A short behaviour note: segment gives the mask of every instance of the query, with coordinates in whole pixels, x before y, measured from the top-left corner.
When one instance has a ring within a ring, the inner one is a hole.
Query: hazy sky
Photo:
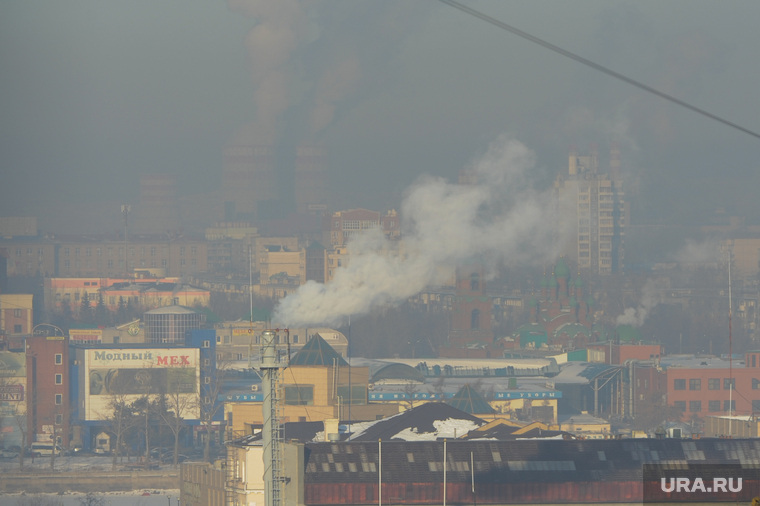
[[[484,152],[491,142],[505,132],[535,152],[537,181],[545,183],[566,169],[568,146],[598,144],[604,162],[610,141],[619,143],[636,221],[672,223],[706,219],[717,207],[759,221],[760,140],[681,108],[433,0],[291,0],[271,1],[131,0],[0,1],[0,215],[39,215],[43,230],[78,222],[108,231],[119,228],[119,203],[136,201],[140,174],[167,173],[179,176],[182,195],[210,192],[219,187],[223,146],[245,126],[255,125],[285,152],[302,142],[318,142],[328,146],[335,208],[399,206],[406,188],[422,174],[454,178],[460,168]],[[760,2],[753,0],[531,0],[462,0],[466,4],[533,35],[752,130],[760,132],[760,29]]]

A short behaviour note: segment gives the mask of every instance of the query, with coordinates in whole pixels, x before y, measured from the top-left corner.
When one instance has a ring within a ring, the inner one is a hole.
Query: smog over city
[[[760,390],[752,368],[760,367],[760,165],[760,122],[757,107],[760,2],[745,0],[533,0],[233,0],[217,1],[0,1],[0,477],[0,503],[7,504],[189,504],[347,504],[406,498],[420,504],[446,503],[436,490],[448,466],[411,471],[414,458],[455,458],[461,484],[450,491],[452,503],[501,503],[514,470],[565,470],[571,483],[585,480],[578,469],[591,469],[606,486],[597,497],[567,497],[567,502],[647,502],[641,482],[666,483],[666,476],[645,473],[634,455],[673,451],[689,463],[698,454],[717,461],[752,448],[759,433]],[[236,482],[227,474],[254,447],[273,462],[254,483]],[[414,441],[413,449],[389,468],[387,494],[380,476],[383,440]],[[522,438],[556,439],[551,461],[509,447]],[[554,482],[545,477],[525,483],[535,502],[556,502]],[[108,471],[141,476],[121,488],[87,481]],[[625,452],[625,478],[605,474],[606,456]],[[355,449],[323,454],[318,442],[341,441]],[[590,458],[575,446],[577,439],[602,439]],[[697,439],[693,450],[670,449],[668,439]],[[648,439],[639,448],[603,446],[626,438]],[[357,479],[353,452],[371,457]],[[477,496],[477,480],[491,485],[494,497]],[[24,479],[45,469],[51,476],[30,486]],[[458,451],[436,446],[449,438],[462,440]],[[466,439],[497,441],[487,453]],[[735,448],[713,444],[711,438],[734,438]],[[740,503],[749,491],[722,490]],[[78,476],[76,485],[62,485],[66,471]],[[297,477],[286,454],[304,464]],[[279,423],[320,423],[289,430]],[[307,452],[287,446],[299,437]],[[725,477],[752,477],[727,468]]]

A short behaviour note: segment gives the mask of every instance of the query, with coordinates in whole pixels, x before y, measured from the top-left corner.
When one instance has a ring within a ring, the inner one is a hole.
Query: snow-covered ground
[[[103,506],[141,506],[166,505],[173,506],[178,505],[179,490],[140,490],[142,491],[100,493],[93,495],[97,499],[103,499]],[[80,506],[86,494],[71,493],[61,494],[32,494],[28,495],[14,494],[0,494],[0,505],[7,506],[37,505],[44,506]]]
[[[108,471],[112,471],[112,456],[106,455],[79,455],[77,456],[56,456],[54,464],[53,470],[57,472],[66,472],[98,470]],[[49,455],[32,459],[29,457],[24,458],[24,468],[38,472],[51,470],[50,459]],[[19,470],[19,465],[18,458],[0,459],[0,472],[13,472]],[[130,462],[135,463],[137,458],[133,457],[129,460],[125,457],[118,460],[116,470],[120,470]],[[160,469],[172,469],[171,464],[163,464]]]
[[[95,493],[95,498],[103,498],[103,506],[127,506],[178,505],[179,490],[137,490],[133,491]],[[65,492],[61,494],[4,494],[0,492],[0,506],[24,506],[29,505],[52,506],[80,506],[86,494],[73,492]],[[112,468],[112,456],[107,456],[85,455],[87,456],[56,456],[54,472],[76,472],[84,474],[90,472],[110,472]],[[50,472],[50,457],[36,457],[32,463],[32,458],[26,458],[24,462],[24,469],[36,473]],[[12,459],[0,459],[0,474],[19,472],[18,458]],[[122,468],[127,462],[126,457],[122,464],[117,464],[117,470]],[[163,465],[161,469],[172,470],[171,465]]]

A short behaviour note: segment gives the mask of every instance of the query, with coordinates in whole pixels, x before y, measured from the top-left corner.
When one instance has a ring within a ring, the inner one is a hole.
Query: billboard
[[[79,397],[84,409],[84,420],[103,420],[109,418],[112,411],[111,405],[118,400],[132,402],[144,396],[173,395],[177,394],[187,398],[188,412],[182,415],[190,420],[199,416],[198,398],[200,389],[200,350],[196,348],[186,348],[94,349],[80,349],[83,367],[80,378]]]
[[[21,444],[22,437],[21,430],[26,427],[27,392],[26,371],[26,353],[0,352],[0,447],[6,447]]]

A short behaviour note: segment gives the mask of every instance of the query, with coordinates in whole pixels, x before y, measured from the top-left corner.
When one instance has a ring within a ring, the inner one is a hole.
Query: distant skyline
[[[483,155],[490,143],[505,133],[535,152],[535,184],[547,185],[566,168],[570,145],[584,152],[595,142],[604,161],[612,142],[619,143],[634,223],[698,224],[721,209],[757,224],[760,206],[754,190],[760,183],[758,140],[581,65],[433,0],[374,0],[179,2],[44,1],[0,2],[0,216],[38,216],[42,231],[109,232],[120,229],[120,203],[137,203],[140,174],[178,175],[178,194],[205,207],[219,188],[223,146],[251,126],[278,150],[278,169],[286,180],[292,173],[292,153],[300,143],[318,143],[328,148],[332,208],[370,207],[379,210],[399,206],[409,186],[423,174],[455,180],[458,170]],[[551,43],[752,130],[760,130],[757,97],[760,4],[749,0],[636,0],[518,1],[473,0],[461,2]]]

